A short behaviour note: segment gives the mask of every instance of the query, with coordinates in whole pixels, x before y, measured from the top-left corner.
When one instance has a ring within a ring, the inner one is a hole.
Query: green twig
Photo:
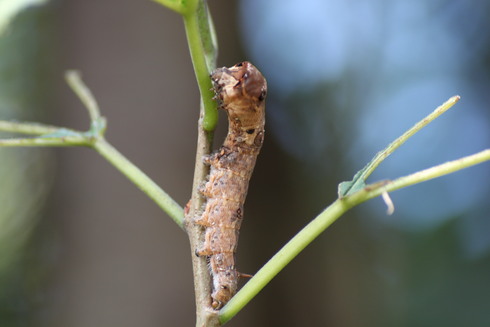
[[[67,136],[65,137],[47,137],[25,138],[0,139],[0,147],[51,147],[55,146],[57,147],[80,146],[90,146],[91,140],[86,137],[82,136]]]
[[[119,152],[103,138],[99,138],[93,145],[93,148],[139,188],[146,194],[182,228],[183,228],[183,218],[184,216],[183,209],[164,191],[151,179]]]
[[[75,94],[77,95],[88,111],[91,121],[94,122],[98,121],[101,117],[99,108],[97,103],[89,88],[82,81],[80,72],[74,70],[70,70],[65,73],[65,78],[67,82]]]
[[[212,21],[205,0],[193,0],[194,8],[183,15],[185,28],[192,61],[201,96],[200,117],[198,127],[198,139],[191,204],[187,219],[186,229],[188,233],[191,246],[191,252],[193,268],[195,297],[196,301],[196,326],[203,326],[210,327],[219,326],[219,320],[216,312],[210,308],[211,279],[205,257],[195,257],[195,251],[202,243],[204,232],[202,228],[193,223],[193,217],[197,216],[204,200],[198,190],[205,180],[210,167],[204,165],[203,158],[210,153],[212,144],[213,135],[218,119],[218,115],[211,88],[210,72],[216,68],[217,44]]]
[[[357,205],[380,195],[385,192],[388,192],[436,178],[490,160],[490,148],[479,153],[446,163],[391,181],[385,181],[372,184],[353,194],[337,200],[328,207],[298,233],[257,272],[250,280],[229,302],[220,312],[220,321],[223,325],[233,317],[294,258],[309,244],[317,237],[328,227],[348,210]]]
[[[373,159],[361,170],[357,172],[352,181],[344,182],[339,185],[339,196],[342,197],[355,192],[365,186],[365,181],[370,175],[379,165],[383,161],[411,137],[435,119],[444,113],[460,100],[460,96],[456,95],[447,100],[447,101],[437,108],[430,114],[420,121],[398,138],[391,143],[383,150],[377,153]]]
[[[40,124],[12,122],[0,121],[0,130],[10,132],[27,134],[40,135],[39,137],[27,138],[0,139],[0,147],[26,147],[35,146],[39,147],[50,146],[87,146],[93,148],[112,164],[162,208],[182,229],[183,227],[183,209],[165,192],[137,167],[127,159],[106,141],[103,136],[105,129],[105,119],[100,115],[100,111],[96,102],[91,92],[81,79],[80,74],[75,71],[68,71],[65,76],[67,81],[73,90],[79,97],[87,109],[89,113],[91,121],[91,128],[86,132],[81,132],[69,129]]]
[[[35,123],[19,122],[5,121],[0,121],[0,131],[25,134],[30,135],[38,135],[49,134],[57,132],[61,128],[59,127]],[[72,131],[75,132],[77,131]]]
[[[75,71],[69,71],[66,75],[67,80],[73,90],[80,98],[89,112],[91,120],[91,129],[88,134],[94,142],[90,145],[153,200],[183,229],[183,209],[165,192],[136,166],[121,154],[104,139],[103,134],[105,131],[105,119],[101,117],[99,108],[91,92],[81,79],[79,74]]]
[[[384,192],[391,192],[399,189],[450,174],[458,171],[490,160],[490,149],[487,149],[475,154],[448,162],[402,177],[396,179],[392,181],[382,181],[383,187],[370,188],[368,185],[364,190],[368,200],[377,196]],[[348,197],[348,201],[355,201],[356,198],[361,196],[362,192],[357,192]]]
[[[380,163],[384,160],[416,133],[426,126],[431,122],[437,118],[444,113],[460,100],[460,96],[457,95],[452,97],[433,111],[433,112],[420,121],[398,138],[389,144],[387,148],[377,154],[372,162],[371,162],[363,175],[364,180],[378,167]]]
[[[217,106],[213,99],[212,85],[210,78],[210,73],[216,68],[217,48],[217,41],[211,16],[208,9],[206,1],[202,0],[189,0],[185,1],[163,0],[153,0],[181,14],[183,18],[184,22],[187,40],[193,66],[201,97],[201,101],[204,107],[203,119],[201,121],[202,128],[207,132],[211,132],[215,129],[218,119]]]
[[[199,10],[183,16],[187,39],[190,53],[200,93],[202,103],[204,107],[204,116],[202,120],[202,126],[208,133],[215,129],[218,119],[217,107],[213,97],[212,86],[210,77],[210,73],[216,67],[215,59],[217,49],[209,46],[209,42],[215,42],[215,36],[211,35],[214,32],[210,18],[207,12],[204,1],[200,1],[201,5],[198,8]],[[200,29],[204,26],[208,26],[207,32]],[[209,21],[203,22],[202,19],[209,19]],[[212,51],[215,53],[208,53]]]
[[[196,249],[202,242],[204,235],[203,229],[193,223],[193,217],[197,216],[203,203],[203,199],[198,190],[207,177],[209,169],[203,162],[203,157],[210,153],[212,145],[213,133],[218,120],[217,106],[213,99],[214,94],[211,90],[212,86],[210,76],[211,71],[216,68],[217,48],[217,43],[213,23],[205,0],[188,0],[182,4],[186,9],[179,11],[183,17],[191,58],[201,97],[200,114],[198,128],[198,136],[192,195],[186,221],[186,230],[189,236],[191,247],[196,305],[196,326],[202,326],[211,327],[220,325],[216,312],[210,308],[211,281],[206,259],[194,255]],[[168,1],[158,1],[164,5],[168,5]]]
[[[87,146],[93,148],[113,165],[153,200],[160,207],[183,229],[183,209],[164,191],[156,184],[136,166],[127,159],[106,141],[100,133],[95,135],[92,131],[84,133],[62,128],[53,129],[53,126],[44,126],[40,124],[31,124],[13,123],[11,124],[2,124],[4,128],[3,130],[19,132],[23,132],[27,134],[37,134],[50,132],[39,137],[29,138],[0,139],[0,147],[48,147]]]
[[[306,226],[269,260],[220,311],[220,321],[223,325],[232,318],[256,295],[292,260],[309,244],[322,232],[344,213],[349,209],[341,202],[337,200]]]
[[[194,1],[195,5],[194,9],[183,16],[190,54],[201,96],[200,115],[198,127],[198,137],[191,204],[188,216],[186,220],[186,227],[191,247],[191,255],[193,268],[196,311],[196,326],[218,326],[219,322],[216,312],[210,309],[211,278],[209,272],[207,263],[205,258],[195,256],[195,251],[202,243],[204,232],[201,228],[193,223],[193,218],[198,215],[204,200],[199,192],[199,188],[205,180],[209,171],[209,166],[204,165],[203,157],[211,153],[213,134],[218,118],[216,104],[212,99],[213,95],[211,81],[209,75],[216,66],[217,45],[215,39],[213,25],[205,1]]]

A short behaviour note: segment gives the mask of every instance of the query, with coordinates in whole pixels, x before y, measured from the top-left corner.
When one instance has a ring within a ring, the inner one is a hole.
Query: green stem
[[[101,117],[99,108],[97,103],[89,88],[82,81],[80,72],[74,70],[70,70],[65,73],[65,79],[73,91],[79,98],[82,102],[88,111],[91,121],[94,122],[98,121]]]
[[[201,96],[200,115],[198,127],[198,138],[192,195],[186,225],[186,230],[190,239],[194,279],[194,284],[196,304],[196,326],[219,326],[218,314],[210,308],[211,279],[205,257],[195,257],[195,251],[202,243],[204,232],[201,227],[193,223],[193,217],[198,216],[204,200],[199,191],[199,187],[205,181],[209,171],[209,166],[204,165],[203,158],[210,153],[212,144],[213,132],[216,126],[218,119],[216,104],[213,100],[212,84],[209,76],[211,70],[215,69],[216,65],[217,45],[213,24],[205,0],[189,0],[186,4],[189,10],[183,16],[190,54]]]
[[[165,192],[153,181],[136,166],[126,158],[104,139],[103,134],[105,130],[105,120],[101,115],[96,101],[89,88],[83,82],[78,72],[74,71],[68,71],[65,76],[68,83],[72,89],[78,96],[87,109],[91,119],[91,128],[86,134],[92,147],[145,193],[158,205],[182,228],[184,228],[183,218],[184,214],[183,209]]]
[[[182,228],[184,228],[183,218],[184,214],[183,209],[164,191],[152,180],[119,152],[103,138],[101,137],[93,144],[93,148],[137,186],[146,194]]]
[[[16,122],[4,121],[0,121],[0,131],[15,133],[20,133],[30,135],[36,135],[51,134],[56,132],[62,128],[53,126],[36,123]],[[77,132],[73,130],[74,134]]]
[[[366,197],[362,202],[371,199],[380,195],[384,192],[391,192],[406,187],[433,179],[456,172],[458,171],[490,160],[490,149],[486,149],[475,154],[451,161],[423,170],[406,176],[400,177],[392,181],[383,181],[374,184],[374,187],[368,185],[365,189],[355,193],[345,199],[349,201],[354,201],[364,193],[365,191]]]
[[[378,153],[375,157],[375,159],[370,162],[369,167],[365,171],[362,178],[365,180],[379,165],[383,161],[397,149],[407,141],[412,136],[430,123],[448,110],[453,106],[460,100],[460,96],[457,95],[452,97],[438,107],[430,114],[420,121],[391,143],[382,151]]]
[[[344,182],[339,185],[339,196],[342,197],[349,194],[352,194],[361,188],[365,186],[365,181],[371,174],[383,161],[417,132],[451,108],[455,104],[459,101],[460,96],[453,96],[437,108],[430,114],[416,124],[402,135],[392,142],[384,149],[376,154],[374,158],[362,169],[356,173],[352,181],[348,182]]]
[[[220,312],[220,321],[223,325],[233,317],[256,295],[292,260],[309,244],[322,232],[349,209],[339,199],[333,203],[297,234],[272,257],[244,286],[228,303]]]
[[[23,123],[17,123],[0,121],[0,130],[4,131],[28,134],[41,134],[41,137],[27,138],[0,139],[0,147],[40,147],[55,146],[59,147],[78,146],[85,146],[92,147],[97,151],[153,200],[183,229],[183,209],[165,192],[145,174],[137,167],[127,159],[113,147],[103,138],[102,134],[105,127],[92,121],[92,125],[100,129],[91,131],[84,133],[69,129],[55,127],[41,124]],[[102,117],[99,117],[99,121],[103,122]]]
[[[206,57],[199,27],[199,17],[195,11],[191,13],[183,16],[186,34],[191,57],[204,109],[204,116],[202,120],[202,127],[209,132],[215,129],[218,119],[218,113],[216,108],[216,104],[213,99],[212,84],[209,76],[210,72],[207,66]]]
[[[297,234],[258,271],[250,280],[228,303],[220,312],[220,321],[223,325],[232,318],[290,262],[309,244],[344,213],[353,207],[357,205],[380,195],[385,192],[393,191],[405,187],[439,177],[490,160],[490,149],[488,149],[472,155],[436,166],[392,181],[384,181],[375,183],[367,186],[361,190],[341,199],[338,199],[327,208]]]
[[[54,146],[58,147],[81,146],[90,146],[91,141],[86,138],[88,137],[78,136],[67,136],[63,137],[45,137],[47,138],[40,137],[32,138],[0,139],[0,147],[50,147]]]

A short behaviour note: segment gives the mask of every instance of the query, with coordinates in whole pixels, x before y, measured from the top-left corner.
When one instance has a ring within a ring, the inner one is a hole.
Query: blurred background
[[[490,2],[454,0],[429,1],[377,0],[232,1],[210,0],[220,46],[219,66],[227,66],[250,59],[268,78],[267,136],[251,183],[239,245],[238,266],[241,272],[254,273],[291,237],[335,199],[338,182],[348,180],[380,150],[448,98],[458,93],[463,98],[453,109],[415,136],[381,165],[369,181],[395,178],[488,148],[490,144],[490,34]],[[0,149],[0,326],[141,326],[194,326],[194,306],[190,253],[186,235],[141,192],[98,155],[86,148],[42,149]],[[377,198],[349,212],[311,244],[227,325],[233,326],[490,326],[490,168],[488,163],[391,194],[396,210],[388,217],[383,202]],[[86,111],[63,81],[63,71],[79,68],[108,120],[107,139],[184,206],[191,191],[199,98],[180,16],[151,1],[43,1],[18,13],[8,26],[3,18],[20,0],[0,1],[0,120],[29,120],[87,130],[89,122]],[[221,116],[215,148],[226,133],[225,116]]]

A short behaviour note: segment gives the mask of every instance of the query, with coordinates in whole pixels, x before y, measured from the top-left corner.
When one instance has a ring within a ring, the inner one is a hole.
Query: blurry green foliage
[[[52,164],[49,151],[37,149],[13,149],[1,148],[0,153],[0,326],[17,326],[24,325],[32,310],[28,294],[36,279],[35,275],[39,265],[32,262],[28,245],[41,214],[53,176]],[[50,53],[50,24],[49,7],[31,7],[19,13],[27,2],[19,1],[5,1],[0,4],[0,115],[2,120],[43,120],[49,100],[49,80],[47,72],[52,69],[52,59]],[[10,137],[5,132],[0,137]]]

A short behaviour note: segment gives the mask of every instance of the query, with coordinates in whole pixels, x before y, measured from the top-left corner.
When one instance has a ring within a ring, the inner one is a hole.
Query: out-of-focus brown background
[[[488,61],[477,69],[463,65],[443,80],[479,80],[479,84],[455,84],[427,96],[422,78],[439,74],[429,70],[415,74],[401,61],[389,67],[389,57],[380,61],[381,45],[368,51],[353,47],[357,53],[336,50],[339,43],[362,44],[368,37],[362,34],[335,44],[345,31],[358,25],[348,7],[338,18],[343,24],[324,26],[300,10],[287,17],[285,7],[272,2],[210,0],[220,46],[218,66],[229,66],[246,59],[255,62],[270,79],[267,137],[251,183],[238,250],[238,268],[245,273],[255,273],[289,238],[336,198],[337,183],[348,179],[380,149],[453,93],[468,91],[469,101],[448,115],[461,124],[434,122],[435,135],[441,130],[460,134],[457,143],[429,135],[418,147],[407,144],[408,158],[401,155],[394,171],[389,165],[375,179],[392,178],[488,147],[488,110],[480,107],[488,80]],[[190,326],[195,323],[190,253],[186,234],[137,188],[92,150],[81,148],[52,149],[1,149],[0,209],[3,227],[0,267],[0,326]],[[488,326],[490,319],[488,175],[488,164],[431,187],[393,193],[393,199],[402,209],[387,220],[381,199],[355,209],[333,225],[278,275],[229,325],[234,326],[456,326]],[[87,130],[89,122],[87,112],[63,81],[64,69],[79,69],[108,121],[107,140],[144,171],[183,206],[189,198],[193,171],[199,98],[180,16],[152,1],[58,1],[22,12],[1,38],[2,119],[24,119]],[[278,30],[286,31],[298,21],[319,33],[304,32],[298,41],[291,35],[274,36]],[[407,57],[430,67],[429,53],[442,50],[434,43],[434,49],[423,48]],[[368,109],[392,105],[390,121],[372,120]],[[484,58],[490,46],[477,40],[478,49],[463,59]],[[329,65],[345,69],[313,82],[304,77],[320,75]],[[411,117],[392,97],[393,93],[419,110]],[[387,135],[367,149],[358,139],[367,140],[379,134]],[[217,147],[227,128],[222,115],[215,142]],[[453,209],[463,196],[453,190],[479,191]],[[314,45],[324,42],[329,45],[324,55]],[[463,149],[457,153],[439,153],[435,149]],[[358,66],[341,61],[360,57]],[[423,214],[410,212],[415,207],[423,208]],[[431,224],[410,225],[414,221],[427,221]],[[485,131],[480,134],[468,134],[468,130]],[[377,31],[388,38],[390,30]],[[378,2],[368,12],[381,9]],[[403,79],[405,86],[392,86]],[[463,42],[458,49],[471,47]],[[361,70],[369,65],[374,71]],[[300,75],[309,68],[312,73]]]

